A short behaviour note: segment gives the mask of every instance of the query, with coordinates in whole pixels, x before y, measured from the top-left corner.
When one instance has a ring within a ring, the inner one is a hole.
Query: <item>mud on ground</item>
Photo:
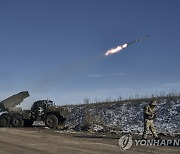
[[[120,150],[118,143],[119,138],[117,135],[103,134],[86,133],[80,132],[73,132],[53,130],[44,128],[38,128],[35,127],[31,128],[0,128],[0,154],[39,154],[77,154],[81,153],[92,154],[118,154],[122,153],[133,154],[154,153],[161,154],[159,153],[167,154],[171,153],[175,154],[179,154],[180,148],[178,147],[172,147],[170,146],[166,147],[148,146],[144,147],[140,146],[134,146],[124,152]]]

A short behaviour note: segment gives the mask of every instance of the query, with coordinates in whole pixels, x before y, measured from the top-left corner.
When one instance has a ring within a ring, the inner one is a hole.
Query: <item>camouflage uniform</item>
[[[155,126],[154,125],[154,119],[156,115],[155,113],[155,109],[156,103],[155,101],[151,101],[149,105],[145,106],[144,111],[144,128],[143,139],[146,139],[147,137],[147,135],[149,131],[150,130],[155,138],[158,139],[158,135],[157,135]]]

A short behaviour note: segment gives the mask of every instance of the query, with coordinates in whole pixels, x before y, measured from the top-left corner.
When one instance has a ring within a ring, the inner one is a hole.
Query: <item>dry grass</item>
[[[168,100],[173,99],[180,98],[180,93],[172,92],[168,94],[162,93],[158,94],[154,94],[150,96],[140,96],[136,94],[133,98],[133,96],[128,98],[124,98],[124,99],[121,97],[118,98],[113,100],[111,99],[107,99],[104,101],[100,101],[90,102],[90,99],[89,98],[85,98],[84,101],[84,103],[80,104],[81,103],[75,104],[68,104],[63,106],[66,107],[72,107],[70,106],[78,107],[82,107],[89,108],[105,106],[111,105],[113,102],[113,104],[117,104],[122,103],[120,104],[127,103],[133,103],[148,102],[152,100],[161,100],[165,99]]]

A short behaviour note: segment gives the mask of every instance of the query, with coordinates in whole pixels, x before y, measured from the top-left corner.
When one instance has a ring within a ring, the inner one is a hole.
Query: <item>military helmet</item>
[[[152,106],[156,106],[157,105],[155,100],[154,100],[152,101],[151,101],[149,105]]]

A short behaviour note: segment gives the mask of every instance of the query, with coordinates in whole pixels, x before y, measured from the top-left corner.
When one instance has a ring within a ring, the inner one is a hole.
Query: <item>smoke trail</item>
[[[86,69],[90,66],[94,65],[103,58],[104,58],[103,54],[97,54],[99,55],[94,55],[93,57],[85,59],[79,59],[79,60],[63,66],[59,66],[58,68],[54,69],[53,69],[47,73],[46,72],[42,73],[39,75],[37,75],[37,79],[36,79],[32,82],[35,84],[31,85],[33,84],[30,85],[32,91],[45,91],[55,86],[59,86],[59,85],[78,73]],[[31,81],[30,83],[32,83]]]

